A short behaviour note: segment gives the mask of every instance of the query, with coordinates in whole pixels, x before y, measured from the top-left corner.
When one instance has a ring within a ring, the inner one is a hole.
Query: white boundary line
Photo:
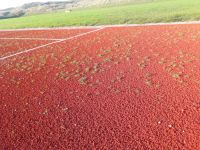
[[[105,27],[136,27],[151,26],[162,26],[177,25],[200,25],[200,21],[194,21],[192,22],[177,22],[163,23],[154,23],[140,24],[126,24],[112,25],[108,25]]]
[[[56,27],[48,28],[50,27],[39,28],[41,27],[35,28],[30,28],[16,29],[0,29],[0,32],[5,32],[10,31],[8,32],[13,31],[30,31],[45,30],[65,30],[63,29],[70,30],[74,30],[81,29],[79,30],[84,29],[97,29],[103,26],[67,26],[65,27]]]
[[[87,32],[76,35],[68,38],[53,42],[39,46],[34,48],[28,49],[24,51],[20,52],[7,56],[0,58],[0,61],[13,57],[18,55],[26,53],[37,50],[37,49],[45,47],[51,45],[65,41],[73,39],[79,37],[90,34],[91,33],[99,31],[104,29],[104,27],[101,28]]]
[[[87,29],[107,27],[129,27],[134,26],[132,27],[139,26],[137,27],[144,26],[155,26],[172,25],[176,25],[193,24],[200,24],[200,21],[187,21],[189,22],[185,21],[187,22],[172,22],[166,23],[168,22],[164,23],[154,23],[138,24],[127,24],[111,25],[107,25],[91,26],[69,26],[63,27],[47,28],[49,27],[45,28],[33,28],[17,29],[10,29],[0,30],[0,32],[15,31],[30,31],[34,30],[32,31],[39,30],[58,30],[71,29],[69,30],[76,29]]]
[[[4,30],[0,30],[0,34],[2,32],[10,32],[31,31],[50,30],[62,30],[66,29],[70,30],[74,29],[95,29],[102,28],[123,27],[132,27],[153,26],[157,26],[174,25],[185,25],[199,24],[200,26],[200,21],[192,21],[188,22],[178,22],[162,23],[155,23],[139,24],[127,24],[111,25],[94,26],[75,26],[63,27],[47,28],[33,28],[17,29],[12,29]],[[4,40],[50,40],[55,41],[64,40],[62,39],[58,39],[50,38],[52,39],[44,38],[0,38],[1,41],[1,39]]]
[[[62,39],[57,39],[49,38],[51,39],[45,38],[0,38],[0,40],[38,40],[51,41],[55,41],[64,40]]]

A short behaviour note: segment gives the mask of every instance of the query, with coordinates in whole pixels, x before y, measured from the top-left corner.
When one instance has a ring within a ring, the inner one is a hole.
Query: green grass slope
[[[82,10],[76,10],[69,13],[62,12],[30,16],[27,16],[19,18],[0,20],[0,29],[11,29],[22,28],[45,27],[52,27],[75,26],[99,25],[114,24],[138,24],[147,23],[168,22],[187,21],[200,20],[200,0],[159,0],[149,3],[132,4],[120,6],[114,6],[98,8],[93,8]]]

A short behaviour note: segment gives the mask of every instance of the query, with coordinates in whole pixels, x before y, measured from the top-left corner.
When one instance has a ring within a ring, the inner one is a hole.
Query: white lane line
[[[0,38],[0,40],[38,40],[51,41],[55,41],[64,40],[62,39],[55,39],[41,38]]]
[[[32,28],[16,29],[10,29],[0,30],[0,32],[15,31],[23,31],[40,30],[59,30],[70,29],[68,30],[77,29],[89,29],[93,28],[96,29],[94,28],[110,27],[124,27],[139,26],[137,27],[144,26],[154,26],[171,25],[176,25],[193,24],[200,24],[200,21],[187,21],[183,22],[168,22],[158,23],[154,23],[138,24],[125,24],[111,25],[107,25],[91,26],[70,26],[62,27],[58,27],[48,28],[50,27],[44,28]]]
[[[189,22],[176,22],[162,23],[153,23],[139,24],[123,24],[115,25],[111,25],[101,26],[104,27],[136,27],[151,26],[161,26],[176,25],[200,25],[200,21],[193,21]]]
[[[34,48],[30,49],[20,52],[7,56],[0,58],[0,61],[13,57],[18,55],[30,52],[44,47],[58,43],[69,40],[74,39],[78,37],[79,37],[90,34],[91,33],[99,31],[104,29],[104,27],[101,28],[87,32],[79,34],[75,36],[70,37],[68,38],[53,42],[39,46]]]
[[[44,28],[46,27],[42,28],[38,27],[39,28],[29,28],[15,29],[0,29],[0,32],[5,32],[20,31],[35,31],[46,30],[44,31],[48,30],[46,31],[51,30],[74,30],[81,29],[79,30],[84,29],[97,29],[102,27],[104,26],[68,26],[64,27],[51,27],[53,28],[48,27]]]

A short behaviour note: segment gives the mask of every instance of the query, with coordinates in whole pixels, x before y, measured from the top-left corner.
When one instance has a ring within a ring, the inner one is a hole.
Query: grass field
[[[84,10],[76,10],[70,13],[60,12],[47,14],[28,16],[23,17],[19,18],[0,20],[0,29],[11,29],[20,28],[43,27],[52,27],[75,26],[95,25],[112,24],[135,24],[164,22],[191,21],[200,19],[200,0],[194,0],[190,1],[186,0],[157,0],[150,3],[146,3],[132,4],[120,6],[115,6],[96,8],[91,8]]]

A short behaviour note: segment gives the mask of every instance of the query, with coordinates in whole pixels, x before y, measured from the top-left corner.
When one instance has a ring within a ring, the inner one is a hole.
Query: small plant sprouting
[[[172,77],[176,79],[180,79],[182,75],[182,73],[174,73],[173,72]]]
[[[85,76],[84,76],[80,78],[79,81],[80,84],[87,84],[88,78]]]
[[[163,64],[166,63],[166,59],[165,58],[161,58],[159,62],[159,64]]]

